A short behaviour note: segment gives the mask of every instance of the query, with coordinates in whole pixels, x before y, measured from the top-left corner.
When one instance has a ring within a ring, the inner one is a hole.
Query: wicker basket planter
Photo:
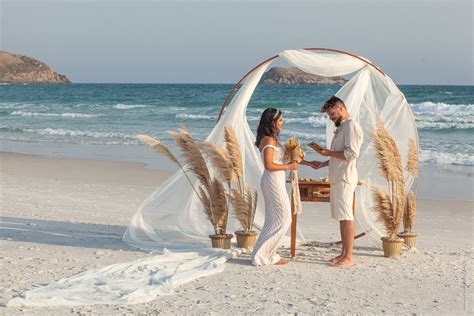
[[[214,248],[229,249],[231,248],[231,240],[233,236],[232,234],[226,234],[222,235],[211,235],[209,236],[211,240],[213,249]]]
[[[399,238],[394,240],[390,239],[387,237],[382,237],[381,239],[382,241],[384,256],[388,258],[399,258],[400,256],[402,244],[403,244],[404,240],[403,238]]]
[[[416,240],[417,234],[412,232],[406,233],[402,232],[404,233],[401,233],[397,234],[397,236],[404,239],[404,244],[410,249],[412,249],[416,248]]]
[[[237,240],[237,246],[240,248],[244,248],[248,250],[252,250],[255,244],[256,240],[257,233],[254,231],[250,231],[246,232],[241,230],[240,231],[236,231],[235,233]]]

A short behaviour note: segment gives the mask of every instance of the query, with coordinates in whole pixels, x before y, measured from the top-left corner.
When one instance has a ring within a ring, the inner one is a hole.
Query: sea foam
[[[67,136],[80,137],[103,138],[114,138],[131,139],[135,139],[137,136],[120,132],[103,132],[89,131],[71,130],[59,128],[55,129],[51,128],[44,128],[42,129],[23,129],[24,132],[32,133],[40,135],[52,135]]]
[[[194,114],[180,113],[176,115],[175,118],[184,119],[203,120],[216,120],[217,118],[217,116],[210,115]]]
[[[426,162],[440,164],[462,165],[469,166],[474,166],[474,156],[470,155],[466,153],[451,153],[441,152],[429,150],[425,150],[421,149],[419,160],[423,162]]]
[[[14,116],[31,117],[39,116],[44,117],[56,117],[75,118],[94,118],[104,115],[102,114],[94,114],[72,113],[49,113],[33,112],[15,111],[9,114]]]
[[[147,105],[139,104],[122,104],[120,103],[115,105],[114,104],[113,108],[121,110],[133,109],[138,108],[143,108],[147,107]]]

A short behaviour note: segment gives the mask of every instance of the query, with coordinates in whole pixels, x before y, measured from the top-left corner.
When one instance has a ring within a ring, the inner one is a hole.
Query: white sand
[[[355,257],[357,265],[351,268],[339,269],[329,267],[325,261],[336,254],[337,248],[321,242],[335,241],[338,237],[338,225],[329,219],[327,204],[305,203],[300,223],[309,239],[320,241],[297,249],[297,258],[285,266],[272,266],[257,268],[251,266],[247,255],[227,263],[223,273],[191,282],[177,289],[175,294],[157,298],[150,303],[134,305],[85,306],[77,308],[0,308],[1,314],[112,314],[133,313],[142,315],[161,312],[166,314],[255,313],[261,314],[296,313],[306,314],[323,313],[382,313],[473,314],[473,279],[474,203],[470,201],[453,201],[419,200],[416,230],[419,234],[418,251],[414,253],[405,251],[399,260],[383,258],[381,250],[369,247],[370,243],[362,238],[356,242]],[[26,290],[31,289],[94,267],[100,267],[143,257],[144,253],[122,243],[121,238],[131,217],[141,203],[170,173],[145,170],[141,164],[59,159],[5,153],[1,153],[0,204],[1,275],[0,304]],[[281,248],[281,255],[288,256],[288,248]]]

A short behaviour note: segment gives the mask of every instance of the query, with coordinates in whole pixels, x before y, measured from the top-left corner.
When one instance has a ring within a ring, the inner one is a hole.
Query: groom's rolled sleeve
[[[347,147],[345,147],[344,151],[343,151],[345,159],[348,160],[350,160],[358,158],[358,154],[354,152],[351,148]]]
[[[362,143],[363,137],[361,129],[359,128],[351,121],[351,123],[345,131],[344,140],[344,156],[346,160],[356,159],[359,157],[360,149]]]

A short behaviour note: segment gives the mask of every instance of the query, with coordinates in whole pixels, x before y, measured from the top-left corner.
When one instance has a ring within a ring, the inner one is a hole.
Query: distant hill
[[[297,68],[293,68],[273,67],[262,76],[260,83],[269,84],[286,84],[290,85],[307,84],[314,84],[337,85],[343,85],[347,80],[342,77],[331,77],[331,78],[310,74],[303,71]]]
[[[0,83],[70,83],[70,80],[65,76],[54,72],[49,66],[44,63],[30,57],[12,54],[0,50]]]

